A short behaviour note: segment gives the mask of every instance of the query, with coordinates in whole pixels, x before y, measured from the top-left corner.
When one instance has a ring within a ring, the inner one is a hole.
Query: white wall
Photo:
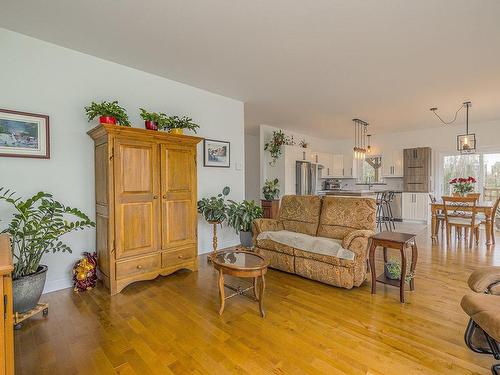
[[[243,103],[163,78],[5,30],[0,28],[0,108],[50,115],[51,160],[41,160],[22,158],[0,158],[0,185],[13,189],[24,197],[41,190],[52,193],[56,199],[68,205],[79,208],[94,218],[94,173],[93,144],[86,132],[97,124],[87,124],[83,107],[93,100],[118,100],[127,110],[133,125],[142,126],[138,108],[142,107],[171,114],[188,115],[201,126],[199,136],[231,142],[231,168],[203,168],[202,143],[198,147],[198,187],[199,197],[217,194],[226,184],[232,188],[230,198],[241,201],[244,197],[244,172],[241,167],[244,161],[244,122]],[[49,266],[46,291],[60,289],[71,285],[71,268],[82,252],[95,250],[95,233],[92,229],[65,236],[64,240],[73,248],[73,254],[47,254],[41,262]],[[209,226],[200,219],[199,230],[199,254],[211,251],[211,234]],[[224,247],[240,243],[233,230],[226,228],[219,233],[219,246]],[[0,229],[5,226],[10,214],[5,204],[0,204]]]
[[[259,137],[251,134],[245,134],[245,200],[254,200],[259,203],[261,192],[261,186],[259,186],[260,177],[260,162],[259,141]]]

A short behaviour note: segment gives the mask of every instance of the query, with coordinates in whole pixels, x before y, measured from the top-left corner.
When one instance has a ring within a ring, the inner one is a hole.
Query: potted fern
[[[251,201],[244,200],[244,201],[240,203],[230,200],[227,209],[228,225],[233,228],[239,233],[241,245],[247,248],[252,248],[252,224],[254,220],[263,216],[263,210],[253,200]]]
[[[145,121],[145,128],[151,130],[158,130],[159,126],[165,118],[165,114],[161,113],[151,112],[149,112],[142,108],[139,108],[141,112],[140,114],[141,118]]]
[[[183,134],[184,130],[185,129],[189,130],[197,134],[198,125],[192,121],[192,118],[185,116],[180,117],[176,116],[166,116],[161,124],[161,128],[167,130],[173,134]]]
[[[103,101],[100,103],[92,102],[90,105],[85,107],[85,109],[89,122],[95,118],[99,116],[99,123],[104,124],[116,124],[129,127],[131,126],[127,115],[125,109],[118,105],[118,101],[109,102]]]
[[[7,227],[0,232],[10,234],[12,242],[12,251],[14,260],[13,281],[13,308],[15,312],[25,312],[36,306],[43,291],[48,267],[40,264],[43,255],[47,253],[66,252],[71,253],[71,248],[58,239],[64,235],[70,232],[96,226],[86,214],[75,208],[68,207],[53,199],[52,195],[41,191],[25,201],[15,196],[15,192],[0,187],[0,200],[9,204],[14,210],[13,218]]]

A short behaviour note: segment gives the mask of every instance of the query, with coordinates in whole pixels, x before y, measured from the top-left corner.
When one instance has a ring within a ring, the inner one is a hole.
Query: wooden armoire
[[[99,276],[113,295],[120,292],[126,286],[136,281],[153,279],[159,275],[167,275],[183,268],[197,270],[197,184],[196,145],[203,138],[113,125],[101,124],[87,133],[94,139],[95,151],[96,244],[98,259]]]

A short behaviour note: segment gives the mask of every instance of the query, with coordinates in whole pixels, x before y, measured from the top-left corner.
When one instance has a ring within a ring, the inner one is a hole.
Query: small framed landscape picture
[[[49,116],[10,110],[0,109],[0,156],[7,157],[50,158],[49,121]]]
[[[204,139],[204,167],[221,167],[230,168],[230,142],[220,141],[216,140]]]

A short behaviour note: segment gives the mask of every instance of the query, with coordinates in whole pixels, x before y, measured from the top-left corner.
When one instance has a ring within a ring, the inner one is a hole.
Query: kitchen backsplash
[[[389,190],[402,191],[403,187],[403,178],[386,178],[383,184],[377,184],[372,187],[373,190],[380,190],[385,189]],[[355,179],[341,179],[341,184],[342,190],[366,190],[369,186],[366,184],[357,184]]]

